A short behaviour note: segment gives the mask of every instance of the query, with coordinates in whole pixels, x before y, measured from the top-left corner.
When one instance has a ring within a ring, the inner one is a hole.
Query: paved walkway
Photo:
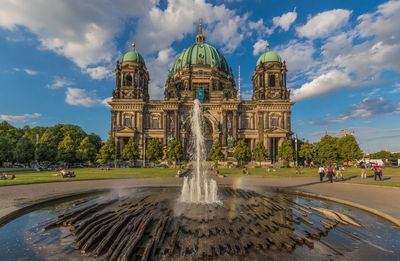
[[[228,178],[218,179],[218,183],[222,185],[233,185],[240,188],[249,188],[263,186],[271,186],[285,188],[307,192],[314,193],[349,201],[369,207],[390,215],[400,220],[400,188],[396,187],[374,186],[369,185],[353,184],[347,181],[330,183],[326,182],[321,183],[316,178],[310,177],[298,177],[294,178],[274,177],[261,178],[255,177],[241,177],[237,178]],[[174,178],[138,178],[136,179],[100,180],[49,183],[11,186],[0,187],[0,217],[7,214],[20,207],[20,205],[41,199],[69,193],[74,193],[97,189],[114,189],[147,186],[180,186],[182,183],[182,179]],[[397,181],[400,177],[396,177],[391,181]],[[358,177],[351,181],[360,181]]]

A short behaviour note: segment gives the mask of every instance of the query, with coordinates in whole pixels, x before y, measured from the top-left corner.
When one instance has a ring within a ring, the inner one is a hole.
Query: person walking
[[[382,180],[381,172],[381,168],[380,167],[376,165],[375,167],[374,165],[374,179],[376,182],[377,178],[378,176],[380,181]]]
[[[324,175],[325,177],[325,170],[321,164],[318,170],[318,171],[320,178],[320,182],[324,181],[323,180]]]
[[[341,166],[340,165],[336,163],[335,166],[336,174],[335,178],[337,182],[339,178],[340,170]]]
[[[366,179],[366,168],[365,163],[362,163],[361,166],[361,179]]]
[[[331,183],[333,183],[333,176],[335,175],[334,173],[334,169],[332,165],[330,165],[327,170],[328,172],[328,174],[327,175],[330,182]]]

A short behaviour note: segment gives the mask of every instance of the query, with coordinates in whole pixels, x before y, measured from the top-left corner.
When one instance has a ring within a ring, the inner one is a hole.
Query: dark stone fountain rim
[[[111,188],[105,189],[96,189],[83,192],[70,193],[49,197],[34,201],[32,204],[26,203],[22,205],[22,207],[5,215],[0,218],[0,228],[12,221],[22,216],[39,209],[50,206],[86,197],[95,196],[115,190]],[[329,201],[348,206],[358,209],[373,215],[390,223],[395,228],[400,231],[400,220],[378,210],[368,207],[364,205],[349,201],[319,194],[284,188],[272,186],[254,186],[257,187],[261,187],[271,189],[277,192],[298,195],[304,197],[320,199],[320,200]],[[137,189],[172,188],[180,188],[180,185],[170,185],[166,186],[142,186],[134,187],[136,186],[125,188],[128,189]],[[219,185],[219,187],[233,187],[230,185]]]

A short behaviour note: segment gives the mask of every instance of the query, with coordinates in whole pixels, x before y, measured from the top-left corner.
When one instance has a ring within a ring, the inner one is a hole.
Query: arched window
[[[132,79],[131,75],[127,75],[125,78],[125,86],[132,86]]]
[[[138,87],[138,73],[135,73],[134,76],[134,86],[137,87]]]
[[[270,75],[269,78],[269,86],[271,87],[275,87],[275,75]]]
[[[129,127],[131,127],[131,119],[129,118],[125,118],[124,121],[124,126]]]
[[[158,123],[158,118],[152,118],[152,129],[158,129],[159,128]]]
[[[271,119],[271,127],[274,128],[278,128],[278,123],[279,125],[278,120],[278,118],[274,117],[272,118]]]

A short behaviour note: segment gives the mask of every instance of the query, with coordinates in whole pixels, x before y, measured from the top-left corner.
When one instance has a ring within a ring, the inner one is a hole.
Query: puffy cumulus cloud
[[[111,108],[111,107],[108,103],[112,101],[112,97],[108,97],[108,98],[103,99],[101,103],[105,106]]]
[[[300,100],[311,97],[315,97],[327,94],[344,87],[345,86],[352,86],[352,80],[349,75],[342,71],[334,69],[323,74],[314,79],[310,82],[303,84],[300,88],[292,90],[292,99],[295,101]]]
[[[73,85],[74,83],[70,81],[65,78],[63,78],[56,76],[55,78],[54,76],[53,82],[51,84],[47,84],[46,87],[46,88],[51,89],[57,89],[62,88],[64,87]]]
[[[164,87],[167,76],[168,70],[172,67],[176,53],[173,48],[167,48],[159,51],[155,58],[151,58],[146,61],[147,68],[148,68],[151,79],[149,86],[149,94],[152,99],[162,99],[164,92]]]
[[[290,12],[286,13],[281,16],[275,17],[272,19],[275,28],[278,27],[282,28],[284,31],[288,31],[292,23],[296,20],[297,16],[297,13],[295,8],[292,12]]]
[[[301,37],[305,37],[311,39],[321,38],[328,36],[333,32],[341,28],[347,24],[351,13],[351,11],[342,9],[333,9],[335,10],[326,11],[318,14],[313,17],[310,17],[305,25],[296,28],[297,34]]]
[[[260,39],[260,40],[257,41],[253,46],[253,55],[257,56],[258,55],[264,52],[265,52],[266,48],[266,43],[267,45],[268,41]]]
[[[3,115],[5,114],[0,115],[0,120],[17,123],[24,123],[30,120],[31,119],[37,118],[41,116],[41,114],[39,113],[33,113],[33,114],[15,115]]]
[[[139,18],[135,39],[138,47],[146,54],[169,48],[173,42],[182,40],[187,34],[191,34],[197,31],[200,15],[203,19],[204,33],[207,39],[214,43],[221,45],[224,52],[232,52],[238,47],[248,30],[248,14],[237,15],[235,11],[229,9],[224,5],[213,5],[203,0],[168,0],[167,7],[164,9],[158,6],[154,6],[148,13]]]
[[[291,72],[306,71],[317,64],[317,61],[313,57],[316,50],[315,49],[311,42],[303,42],[292,40],[288,44],[277,47],[277,51],[281,56],[282,60],[286,60],[288,70]]]
[[[16,0],[4,0],[1,5],[0,14],[0,27],[17,32],[21,26],[29,30],[36,35],[40,43],[42,49],[50,50],[71,60],[84,71],[89,66],[112,62],[118,53],[115,46],[115,36],[119,34],[124,26],[123,20],[126,16],[133,17],[141,15],[151,9],[155,3],[154,1],[128,1],[118,0],[114,1],[102,0],[89,0],[84,2],[76,0],[71,1],[55,0],[36,0],[32,1]],[[102,74],[96,73],[88,73],[98,78]]]
[[[344,122],[348,120],[356,119],[371,118],[386,114],[395,114],[400,113],[400,102],[394,105],[390,100],[379,97],[375,98],[367,97],[362,100],[357,104],[352,105],[344,112],[335,117],[328,116],[323,119],[316,121],[309,122],[312,124],[330,124],[335,123]]]
[[[83,71],[88,74],[89,74],[91,78],[99,80],[101,79],[113,77],[113,71],[111,67],[112,66],[96,66],[98,67],[89,68],[85,68]]]
[[[67,88],[67,90],[65,93],[66,96],[65,101],[68,104],[76,106],[90,107],[94,107],[99,105],[103,105],[108,106],[107,102],[109,98],[104,99],[100,99],[96,96],[96,92],[95,91],[89,93],[85,91],[87,90],[76,88]]]

